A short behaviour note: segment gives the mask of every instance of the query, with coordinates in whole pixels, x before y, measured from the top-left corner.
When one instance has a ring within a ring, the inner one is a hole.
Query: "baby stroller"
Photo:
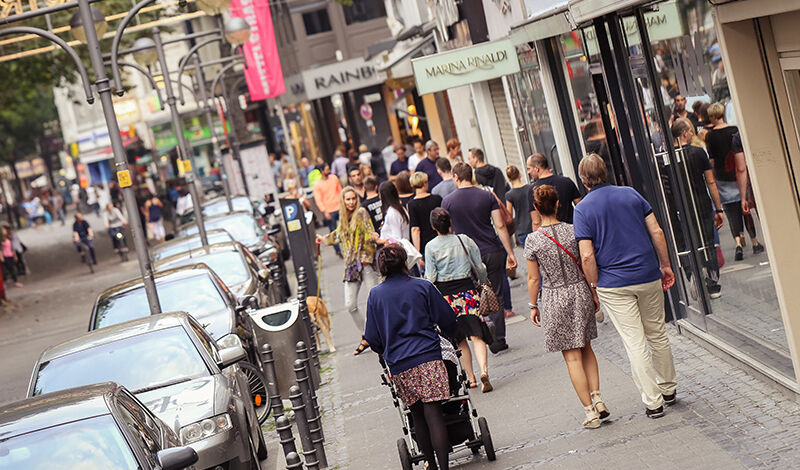
[[[481,447],[484,447],[487,459],[493,462],[496,458],[495,451],[486,419],[478,416],[477,410],[472,406],[468,391],[468,382],[459,360],[461,352],[453,349],[448,340],[442,340],[443,345],[448,342],[448,348],[443,347],[443,353],[450,383],[450,397],[442,404],[452,453],[469,448],[473,454],[478,454]],[[413,419],[409,408],[401,401],[394,385],[390,379],[389,371],[382,357],[379,360],[383,369],[381,376],[382,383],[390,389],[394,406],[398,409],[405,437],[398,439],[397,444],[402,470],[412,470],[414,465],[426,460],[416,442]]]

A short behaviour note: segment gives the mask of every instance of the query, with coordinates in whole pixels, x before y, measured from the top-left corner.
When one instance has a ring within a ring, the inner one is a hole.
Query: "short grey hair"
[[[426,151],[429,150],[434,147],[438,147],[439,146],[438,143],[431,139],[426,142],[424,147]]]
[[[607,182],[607,169],[605,161],[597,153],[592,153],[585,156],[579,163],[578,172],[582,183],[590,189],[594,187]]]

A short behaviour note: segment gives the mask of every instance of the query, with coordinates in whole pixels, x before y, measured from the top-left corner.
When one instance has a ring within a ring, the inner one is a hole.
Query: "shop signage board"
[[[659,4],[659,11],[648,12],[644,14],[645,23],[647,24],[647,31],[651,42],[662,41],[683,36],[685,34],[683,24],[677,3],[673,1],[663,3]],[[640,37],[635,17],[623,17],[623,23],[628,44],[632,46],[640,44]],[[586,49],[590,56],[600,53],[596,38],[594,27],[585,29]]]
[[[516,49],[508,39],[483,43],[477,45],[413,59],[412,65],[419,95],[427,94],[473,83],[480,82],[519,72],[520,68]]]
[[[308,99],[316,99],[360,89],[371,86],[382,84],[386,79],[386,73],[377,71],[374,64],[367,63],[362,57],[335,63],[304,71],[303,78]]]
[[[249,39],[244,45],[245,57],[248,65],[243,72],[245,76],[251,101],[258,101],[277,96],[285,92],[285,85],[275,37],[269,2],[256,0],[233,0],[229,8],[231,16],[244,18],[250,26],[251,32]]]
[[[286,92],[278,97],[279,102],[284,106],[289,106],[298,104],[308,100],[305,90],[305,86],[302,75],[300,73],[284,77]]]

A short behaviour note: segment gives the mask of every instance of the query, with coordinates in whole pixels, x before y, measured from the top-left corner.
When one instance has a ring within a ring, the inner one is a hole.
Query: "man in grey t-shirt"
[[[453,178],[451,164],[447,158],[440,158],[436,160],[436,167],[438,174],[442,177],[442,181],[437,184],[431,191],[432,194],[436,194],[443,198],[456,190],[456,186]]]

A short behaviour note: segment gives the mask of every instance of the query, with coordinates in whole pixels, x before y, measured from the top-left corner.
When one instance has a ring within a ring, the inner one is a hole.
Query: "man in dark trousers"
[[[474,169],[476,181],[481,185],[490,187],[503,203],[505,203],[505,195],[507,190],[505,177],[502,170],[492,165],[486,163],[484,152],[478,148],[474,148],[469,151],[468,162]]]
[[[549,167],[548,159],[542,154],[538,153],[530,156],[527,161],[527,170],[529,175],[533,181],[528,196],[529,206],[532,224],[531,231],[533,232],[537,231],[541,223],[541,219],[533,204],[533,192],[536,187],[543,185],[549,185],[554,187],[558,196],[559,205],[557,213],[558,220],[562,222],[572,224],[573,222],[573,204],[576,205],[580,202],[581,196],[575,183],[569,178],[559,175],[554,174]]]
[[[496,198],[488,191],[472,185],[473,168],[469,165],[460,161],[453,169],[454,180],[458,189],[443,199],[442,206],[451,214],[453,233],[467,235],[477,244],[493,290],[498,299],[502,301],[503,279],[506,275],[506,266],[513,270],[517,265],[509,233],[506,227]],[[489,348],[494,354],[508,348],[505,338],[505,313],[502,308],[497,312],[492,313],[490,317],[495,326],[495,341]]]

